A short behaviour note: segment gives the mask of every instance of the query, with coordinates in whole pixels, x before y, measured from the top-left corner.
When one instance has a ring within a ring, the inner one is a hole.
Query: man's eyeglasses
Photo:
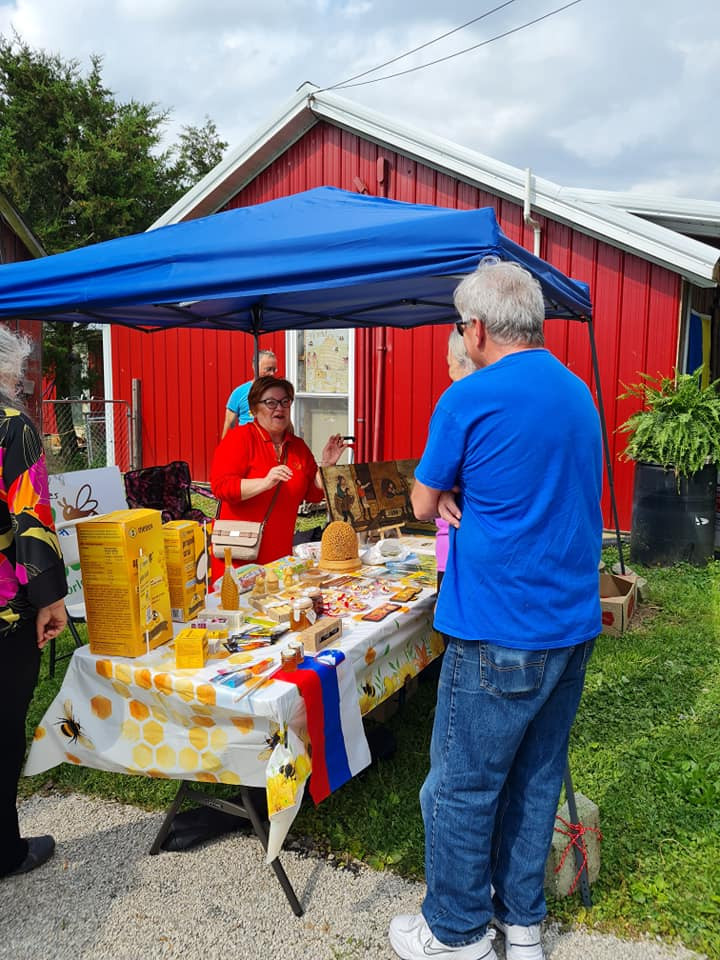
[[[466,327],[472,323],[472,319],[468,320],[459,320],[455,322],[455,326],[457,333],[463,338]]]
[[[269,410],[273,411],[280,407],[287,409],[293,402],[290,398],[286,397],[280,400],[272,398],[261,400],[259,402],[266,406]]]

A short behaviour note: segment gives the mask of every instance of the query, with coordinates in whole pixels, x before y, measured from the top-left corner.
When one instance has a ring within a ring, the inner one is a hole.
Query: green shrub
[[[645,409],[635,412],[618,430],[629,434],[627,448],[623,455],[625,459],[655,463],[667,469],[673,469],[677,477],[688,477],[702,469],[708,463],[720,463],[720,379],[705,386],[701,385],[701,368],[691,374],[676,373],[676,377],[653,377],[642,373],[643,383],[630,385],[620,399],[634,398],[642,401]]]

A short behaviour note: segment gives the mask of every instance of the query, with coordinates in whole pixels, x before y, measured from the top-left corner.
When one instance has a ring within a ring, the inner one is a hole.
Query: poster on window
[[[348,394],[349,342],[349,336],[346,331],[330,330],[304,331],[298,334],[298,388],[300,393],[321,394],[333,393]]]

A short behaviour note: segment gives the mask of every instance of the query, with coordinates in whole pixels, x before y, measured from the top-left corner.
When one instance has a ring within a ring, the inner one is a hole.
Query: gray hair
[[[480,262],[476,271],[463,279],[455,290],[454,297],[455,307],[463,320],[469,320],[474,317],[483,321],[490,337],[499,344],[507,345],[522,344],[532,346],[544,346],[543,324],[545,315],[544,300],[539,282],[526,270],[515,263],[488,258]]]
[[[277,359],[274,351],[266,349],[258,351],[257,362],[257,367],[255,357],[253,357],[252,364],[254,370],[256,374],[257,374],[261,359],[265,357],[272,357],[273,359]]]
[[[13,332],[4,324],[0,322],[0,396],[6,400],[14,401],[18,399],[20,383],[23,375],[26,360],[33,348],[32,342],[24,336]]]
[[[451,355],[466,374],[474,372],[477,368],[475,364],[468,354],[463,338],[454,327],[448,338],[448,349]]]

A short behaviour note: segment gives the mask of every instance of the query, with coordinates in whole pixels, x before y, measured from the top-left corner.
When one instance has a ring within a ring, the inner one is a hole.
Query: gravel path
[[[335,868],[322,860],[285,851],[281,858],[306,913],[295,919],[270,868],[264,864],[257,839],[236,833],[188,852],[149,856],[147,852],[160,824],[160,815],[124,805],[75,796],[37,796],[21,804],[21,823],[25,834],[53,833],[59,846],[49,864],[23,877],[1,881],[0,956],[3,960],[183,960],[355,960],[397,960],[385,937],[389,921],[396,912],[418,912],[423,893],[423,886],[361,866],[357,872]],[[631,943],[581,932],[562,933],[550,926],[544,933],[548,960],[691,960],[700,956],[682,948],[674,949],[655,941]],[[498,940],[498,956],[503,960],[502,938]]]

